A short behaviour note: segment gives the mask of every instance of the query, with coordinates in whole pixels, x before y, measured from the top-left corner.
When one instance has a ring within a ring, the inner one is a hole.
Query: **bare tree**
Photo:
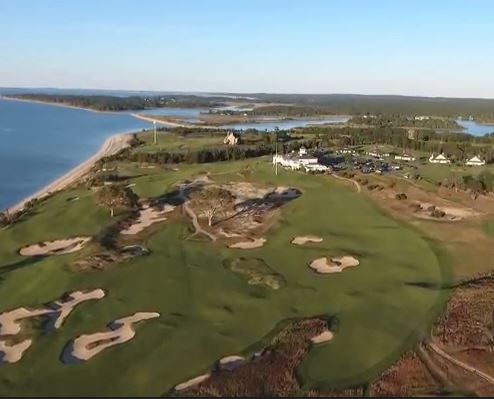
[[[213,218],[219,213],[224,213],[233,208],[234,197],[230,191],[219,187],[207,187],[205,188],[191,193],[191,197],[192,205],[196,207],[207,217],[209,226],[212,226]]]

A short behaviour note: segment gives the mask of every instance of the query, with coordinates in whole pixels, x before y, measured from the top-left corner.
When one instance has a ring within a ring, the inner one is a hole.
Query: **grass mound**
[[[248,284],[255,285],[259,285],[276,290],[280,289],[286,285],[286,281],[282,275],[276,272],[268,266],[264,260],[260,258],[238,257],[240,258],[227,259],[224,263],[227,268],[234,272],[239,274],[248,279]]]

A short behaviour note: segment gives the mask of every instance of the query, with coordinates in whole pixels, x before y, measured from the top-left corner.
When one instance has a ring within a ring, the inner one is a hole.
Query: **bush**
[[[435,210],[431,211],[430,216],[437,218],[442,218],[447,214],[443,211],[438,209],[433,209]]]
[[[400,200],[405,200],[407,199],[407,195],[404,193],[398,193],[395,195],[395,199]]]

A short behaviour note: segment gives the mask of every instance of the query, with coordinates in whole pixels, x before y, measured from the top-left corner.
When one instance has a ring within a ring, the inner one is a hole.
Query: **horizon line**
[[[393,97],[424,98],[437,99],[442,99],[481,100],[494,100],[494,97],[476,97],[468,96],[464,97],[458,96],[431,95],[401,94],[388,94],[345,92],[303,92],[251,91],[240,92],[226,91],[189,90],[171,90],[149,89],[127,89],[105,88],[66,87],[38,86],[0,86],[0,90],[4,89],[39,90],[61,90],[68,91],[72,90],[95,91],[105,91],[109,92],[113,91],[122,92],[134,92],[138,93],[142,92],[180,94],[185,94],[190,95],[199,94],[203,95],[207,94],[214,95],[293,95],[322,96],[344,96]]]

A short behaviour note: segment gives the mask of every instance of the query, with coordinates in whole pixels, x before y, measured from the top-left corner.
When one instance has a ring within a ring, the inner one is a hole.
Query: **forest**
[[[172,107],[188,108],[205,107],[216,107],[224,104],[216,98],[195,96],[191,95],[167,96],[130,96],[126,97],[103,95],[65,95],[43,94],[20,94],[8,96],[14,98],[53,103],[91,109],[99,111],[114,111],[141,110],[149,108]]]

